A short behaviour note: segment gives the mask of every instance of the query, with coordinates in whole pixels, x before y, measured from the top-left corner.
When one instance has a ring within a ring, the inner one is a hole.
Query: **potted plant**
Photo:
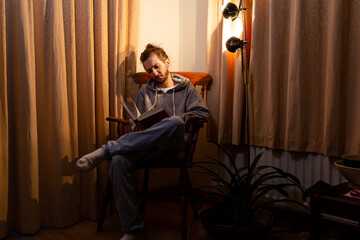
[[[303,192],[304,190],[297,177],[278,168],[266,165],[258,166],[259,161],[263,153],[258,154],[249,166],[238,168],[229,153],[220,145],[215,143],[230,160],[230,167],[217,159],[208,157],[212,161],[204,161],[196,162],[195,166],[201,169],[200,173],[208,175],[215,184],[201,187],[201,188],[211,190],[194,199],[198,210],[205,204],[210,204],[211,207],[201,212],[200,217],[202,224],[209,235],[216,239],[265,239],[270,231],[273,220],[273,216],[268,212],[263,210],[264,205],[282,201],[293,202],[305,207],[303,204],[294,200],[288,199],[287,187],[294,186]],[[263,198],[271,191],[276,191],[286,198],[283,199],[275,199]],[[219,174],[210,167],[215,166],[226,172],[225,177]],[[281,179],[283,182],[279,184],[272,184],[268,182],[273,179]]]

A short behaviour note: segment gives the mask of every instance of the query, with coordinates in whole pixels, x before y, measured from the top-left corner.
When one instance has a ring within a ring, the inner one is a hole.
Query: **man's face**
[[[169,70],[170,60],[166,59],[164,63],[161,59],[160,60],[156,54],[151,54],[149,58],[145,61],[143,63],[144,68],[147,73],[159,84],[160,84],[164,83],[167,79],[169,75]]]

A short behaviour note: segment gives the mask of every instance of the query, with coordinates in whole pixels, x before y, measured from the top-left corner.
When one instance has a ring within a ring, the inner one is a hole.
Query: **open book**
[[[160,121],[164,118],[169,117],[168,113],[162,108],[154,108],[141,114],[140,113],[137,107],[132,98],[127,98],[126,100],[121,102],[124,108],[128,113],[138,128],[143,129],[149,128],[150,127],[154,124]]]

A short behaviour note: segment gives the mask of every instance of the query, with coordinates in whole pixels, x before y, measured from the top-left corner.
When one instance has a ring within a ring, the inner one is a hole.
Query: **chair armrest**
[[[119,137],[127,133],[128,132],[128,128],[130,125],[130,121],[128,120],[123,119],[115,117],[107,117],[106,120],[110,122],[114,122],[117,123],[117,131],[118,137]]]
[[[199,130],[201,128],[205,125],[204,124],[206,121],[201,118],[197,116],[189,116],[188,120],[190,124],[188,140],[187,138],[187,144],[191,144],[196,143]]]
[[[201,128],[205,125],[204,124],[206,121],[197,116],[189,116],[188,120],[190,123],[190,125],[194,125],[194,123],[197,127]]]
[[[106,120],[109,121],[120,123],[128,125],[130,125],[130,121],[128,120],[123,119],[114,117],[107,117]]]

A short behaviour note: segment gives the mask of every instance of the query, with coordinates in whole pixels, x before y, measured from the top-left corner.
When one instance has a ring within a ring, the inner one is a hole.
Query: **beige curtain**
[[[242,14],[234,22],[228,19],[224,19],[222,15],[222,9],[228,2],[232,2],[238,6],[240,1],[218,0],[208,1],[207,46],[207,54],[206,71],[212,75],[213,79],[211,87],[208,92],[207,103],[211,114],[208,125],[208,136],[220,143],[229,143],[237,145],[244,143],[245,129],[245,110],[244,106],[245,92],[245,78],[242,71],[241,52],[231,53],[226,50],[225,44],[228,39],[233,36],[243,39],[243,21]],[[250,23],[246,28],[247,40],[250,40],[251,25],[251,13],[252,1],[247,0],[245,6],[249,8],[246,12],[247,23]]]
[[[255,145],[294,151],[314,152],[326,155],[337,156],[346,153],[360,153],[360,29],[358,25],[360,18],[360,2],[352,0],[348,1],[296,0],[292,1],[282,0],[271,1],[261,0],[255,0],[253,7],[252,47],[250,68],[251,88],[251,143]]]
[[[95,219],[97,214],[99,192],[106,176],[106,162],[95,171],[79,175],[75,170],[75,164],[78,157],[97,148],[109,138],[109,126],[105,119],[109,114],[121,116],[122,112],[118,103],[125,95],[127,88],[131,96],[135,91],[128,76],[135,71],[138,30],[138,0],[115,0],[101,1],[93,0],[61,1],[43,0],[39,1],[8,0],[0,2],[0,169],[0,238],[4,237],[10,229],[14,229],[22,233],[34,233],[42,226],[62,227],[71,225],[84,218]]]
[[[348,1],[302,0],[255,0],[247,2],[247,6],[251,6],[251,24],[250,91],[250,145],[293,151],[314,152],[331,156],[337,156],[347,153],[360,153],[360,147],[360,68],[360,30],[357,26],[360,19],[360,2],[352,0]],[[242,129],[240,112],[243,94],[236,85],[243,82],[228,77],[240,75],[235,73],[239,63],[231,62],[228,57],[229,53],[220,52],[221,45],[224,40],[224,21],[219,10],[221,2],[209,4],[208,59],[207,67],[214,77],[214,84],[208,96],[212,113],[210,136],[217,136],[220,142],[237,144],[240,129]]]

